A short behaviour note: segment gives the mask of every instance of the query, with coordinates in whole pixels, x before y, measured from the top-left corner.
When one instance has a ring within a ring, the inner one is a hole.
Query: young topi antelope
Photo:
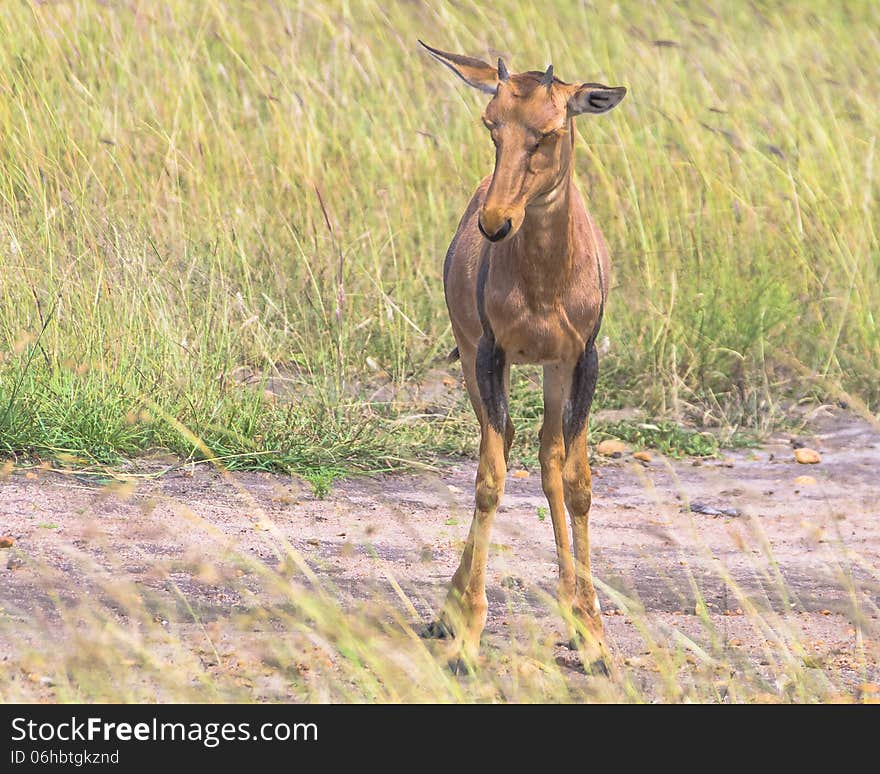
[[[574,117],[584,113],[605,113],[622,101],[627,89],[591,83],[569,84],[554,77],[552,64],[545,72],[510,73],[500,58],[497,69],[477,59],[444,52],[422,44],[433,56],[473,87],[492,95],[482,118],[496,148],[495,171],[480,183],[462,218],[446,255],[444,267],[445,296],[469,396],[481,428],[475,511],[467,541],[440,617],[425,628],[424,636],[452,639],[450,662],[454,669],[474,663],[487,615],[485,580],[490,530],[504,488],[508,454],[515,432],[508,414],[510,364],[543,364],[544,419],[540,437],[541,485],[549,503],[559,563],[559,602],[571,629],[573,647],[582,647],[585,667],[604,666],[605,646],[600,610],[591,577],[588,521],[591,502],[591,477],[587,448],[587,421],[597,380],[598,362],[596,344],[609,288],[610,263],[604,238],[592,220],[573,181]],[[574,550],[573,558],[564,515],[568,507]]]

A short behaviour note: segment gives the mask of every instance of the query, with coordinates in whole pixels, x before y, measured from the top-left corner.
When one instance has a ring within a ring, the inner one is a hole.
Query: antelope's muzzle
[[[498,242],[508,235],[512,227],[512,222],[510,218],[507,218],[498,230],[493,233],[487,232],[482,223],[481,219],[478,218],[478,226],[481,233],[485,238],[491,242]]]

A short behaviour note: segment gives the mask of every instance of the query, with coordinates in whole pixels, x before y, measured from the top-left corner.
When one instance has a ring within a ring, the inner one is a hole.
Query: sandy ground
[[[877,679],[877,619],[880,602],[880,432],[845,412],[821,412],[797,440],[819,450],[822,463],[802,466],[793,460],[792,435],[781,434],[759,449],[733,452],[718,460],[669,460],[656,456],[646,465],[629,456],[595,465],[592,529],[594,574],[605,584],[600,592],[610,644],[618,660],[637,667],[648,656],[632,605],[641,605],[653,624],[706,643],[706,624],[694,611],[701,596],[716,634],[757,665],[764,663],[774,634],[756,624],[747,607],[754,603],[764,621],[785,614],[785,625],[820,664],[853,686]],[[13,548],[0,549],[0,608],[6,621],[42,621],[32,647],[48,647],[53,637],[53,611],[59,603],[44,589],[38,565],[60,573],[71,599],[88,592],[90,582],[71,552],[88,555],[97,565],[169,598],[171,580],[205,621],[223,617],[242,603],[237,589],[198,569],[220,560],[229,546],[270,563],[278,562],[264,525],[270,519],[347,607],[379,592],[405,611],[388,583],[390,573],[425,621],[441,601],[469,526],[475,462],[453,461],[439,472],[355,478],[335,483],[329,496],[321,501],[297,478],[256,473],[223,476],[205,465],[110,486],[86,476],[39,470],[15,471],[0,483],[0,534],[15,539]],[[506,628],[525,617],[560,636],[564,628],[546,598],[554,593],[557,574],[551,526],[537,471],[512,471],[496,522],[488,585],[490,609],[483,647],[503,645]],[[13,655],[20,644],[8,627],[0,628],[0,648]],[[689,513],[684,503],[700,503],[736,515]],[[180,608],[181,625],[189,614]]]

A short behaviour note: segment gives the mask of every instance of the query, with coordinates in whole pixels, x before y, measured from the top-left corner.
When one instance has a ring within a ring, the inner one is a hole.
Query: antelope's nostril
[[[493,234],[489,234],[484,228],[480,220],[478,218],[478,226],[480,231],[486,239],[492,242],[497,242],[504,238],[510,231],[512,227],[511,219],[507,218],[501,227]]]

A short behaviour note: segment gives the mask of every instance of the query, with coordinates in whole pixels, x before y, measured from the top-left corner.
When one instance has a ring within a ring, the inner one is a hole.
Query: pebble
[[[805,448],[799,448],[794,450],[794,455],[797,462],[801,464],[816,464],[820,462],[821,458],[818,452],[812,449],[804,447]]]
[[[626,445],[621,441],[617,439],[606,439],[599,443],[596,448],[597,453],[603,456],[610,457],[620,457],[627,449]]]

